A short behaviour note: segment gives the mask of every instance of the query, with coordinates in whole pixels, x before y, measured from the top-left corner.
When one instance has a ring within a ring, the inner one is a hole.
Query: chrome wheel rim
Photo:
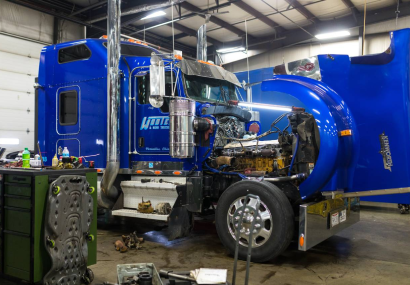
[[[252,221],[254,220],[253,215],[256,208],[257,200],[252,198],[251,197],[246,206],[254,209],[250,211],[245,211],[242,222],[239,222],[239,216],[245,208],[245,196],[238,198],[230,205],[227,216],[227,222],[228,228],[233,239],[236,241],[236,229],[239,229],[240,233],[239,240],[239,244],[247,247],[249,244],[249,235]],[[257,215],[255,225],[252,236],[252,247],[254,248],[259,247],[265,244],[271,235],[273,230],[272,215],[265,203],[261,200],[259,210],[259,214]]]

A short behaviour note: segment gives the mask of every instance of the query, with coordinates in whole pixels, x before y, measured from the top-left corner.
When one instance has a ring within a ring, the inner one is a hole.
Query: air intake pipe
[[[120,58],[120,38],[121,16],[121,0],[110,0],[108,3],[108,9],[107,32],[108,37],[107,44],[107,139],[106,143],[107,147],[107,163],[100,186],[98,201],[100,206],[106,208],[112,208],[115,200],[118,195],[118,190],[113,185],[118,174],[120,165],[119,134],[120,129],[119,122],[120,100],[119,62]]]

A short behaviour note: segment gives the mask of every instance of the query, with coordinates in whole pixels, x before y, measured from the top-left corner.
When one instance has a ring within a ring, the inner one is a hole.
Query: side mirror
[[[164,101],[163,97],[165,96],[165,70],[164,61],[158,55],[152,54],[151,58],[150,73],[150,94],[149,101],[152,106],[156,108],[160,108],[163,105]]]

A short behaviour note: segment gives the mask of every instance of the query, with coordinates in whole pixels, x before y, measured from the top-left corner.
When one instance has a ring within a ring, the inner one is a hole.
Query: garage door
[[[34,151],[34,137],[35,123],[34,116],[35,112],[34,105],[35,100],[33,84],[38,73],[39,58],[41,50],[44,45],[22,39],[0,34],[0,146],[7,148],[6,153],[28,148]]]

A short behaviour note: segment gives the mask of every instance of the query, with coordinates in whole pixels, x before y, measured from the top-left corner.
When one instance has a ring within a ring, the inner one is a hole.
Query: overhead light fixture
[[[0,145],[19,145],[19,139],[17,138],[0,138]]]
[[[350,34],[350,32],[346,30],[345,31],[341,31],[328,33],[319,34],[315,36],[318,39],[329,39],[342,37],[349,36]]]
[[[216,52],[219,53],[230,53],[234,52],[245,51],[245,48],[243,47],[233,47],[229,48],[226,48],[217,50]]]
[[[277,105],[258,103],[241,102],[237,105],[245,107],[249,107],[256,108],[273,110],[284,111],[292,111],[292,107],[288,106]]]
[[[156,17],[162,16],[166,14],[164,11],[159,11],[152,13],[140,19],[143,20],[144,20]]]

